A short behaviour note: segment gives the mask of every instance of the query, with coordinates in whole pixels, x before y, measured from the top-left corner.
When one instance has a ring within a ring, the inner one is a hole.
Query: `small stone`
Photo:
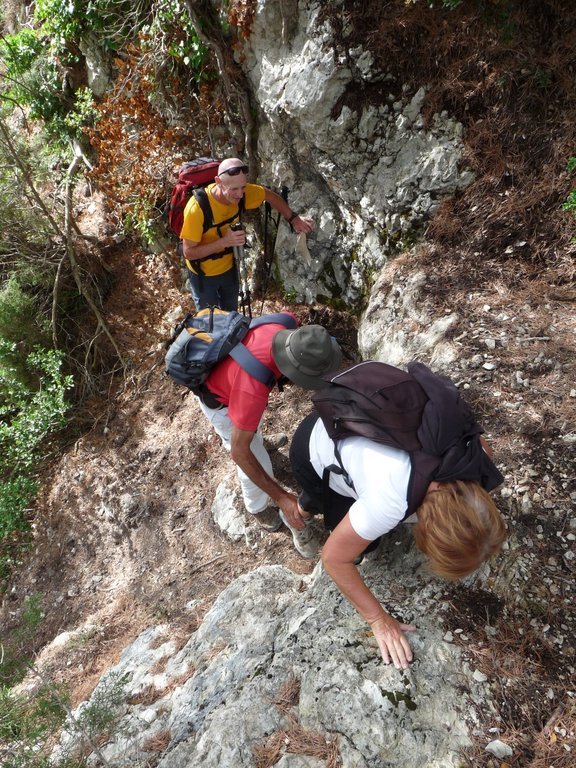
[[[487,676],[479,670],[475,669],[473,673],[473,678],[476,682],[483,683],[487,681]]]
[[[512,748],[503,742],[499,740],[493,740],[485,747],[485,751],[489,752],[499,759],[501,759],[512,756],[513,752]]]
[[[447,631],[443,637],[443,639],[444,641],[449,643],[453,642],[454,638],[452,632],[448,631],[448,633]]]

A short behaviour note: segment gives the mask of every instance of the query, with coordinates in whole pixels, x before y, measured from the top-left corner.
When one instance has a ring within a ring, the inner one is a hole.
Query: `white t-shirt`
[[[371,541],[393,529],[404,518],[407,508],[407,492],[411,469],[411,462],[407,452],[377,443],[362,437],[347,437],[338,443],[343,466],[354,483],[354,490],[347,485],[342,475],[330,472],[330,487],[339,494],[357,499],[349,510],[349,518],[354,531],[362,538]],[[333,441],[328,435],[322,422],[319,418],[310,437],[310,459],[315,470],[321,478],[324,467],[338,463],[335,456]]]

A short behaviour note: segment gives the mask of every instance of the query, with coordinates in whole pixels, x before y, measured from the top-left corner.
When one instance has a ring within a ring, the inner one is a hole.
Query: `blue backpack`
[[[284,313],[275,313],[252,319],[236,311],[225,311],[215,307],[210,307],[193,314],[188,314],[174,330],[171,343],[165,357],[165,372],[176,382],[197,393],[215,365],[229,355],[248,373],[262,383],[272,387],[276,380],[274,373],[251,353],[242,342],[248,331],[261,325],[274,323],[283,325],[286,329],[295,329],[298,323],[291,315]]]

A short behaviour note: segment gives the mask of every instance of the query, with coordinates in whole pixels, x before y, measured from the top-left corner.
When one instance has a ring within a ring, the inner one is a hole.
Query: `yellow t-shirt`
[[[220,235],[216,226],[211,227],[207,232],[203,232],[203,226],[204,218],[203,213],[194,195],[192,195],[184,210],[181,238],[189,240],[195,243],[206,244],[214,242],[226,232],[229,227],[237,221],[238,206],[234,204],[223,204],[215,200],[210,192],[216,184],[211,184],[206,189],[207,195],[212,211],[214,224],[235,217],[232,221],[222,227]],[[209,258],[201,262],[202,273],[208,276],[220,275],[231,269],[233,265],[233,256],[231,252],[215,258]],[[245,189],[244,204],[246,209],[256,209],[265,201],[265,188],[255,184],[247,184]],[[186,260],[188,268],[197,273],[194,266],[195,262]]]

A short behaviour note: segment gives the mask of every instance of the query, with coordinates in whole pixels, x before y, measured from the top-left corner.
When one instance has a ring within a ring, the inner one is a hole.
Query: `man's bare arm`
[[[245,234],[243,230],[236,231],[228,229],[222,237],[211,243],[202,244],[185,239],[182,240],[184,257],[188,260],[192,261],[206,257],[235,246],[243,245],[245,241]]]
[[[262,490],[282,509],[289,524],[302,529],[304,524],[298,509],[297,497],[283,488],[266,472],[252,452],[250,446],[255,433],[239,429],[233,425],[231,440],[231,455],[233,460],[258,487]]]
[[[293,217],[293,211],[285,200],[280,195],[265,187],[265,200],[288,221],[292,218],[291,225],[294,231],[298,233],[302,232],[307,234],[313,231],[315,227],[314,220],[309,217],[297,215]]]

